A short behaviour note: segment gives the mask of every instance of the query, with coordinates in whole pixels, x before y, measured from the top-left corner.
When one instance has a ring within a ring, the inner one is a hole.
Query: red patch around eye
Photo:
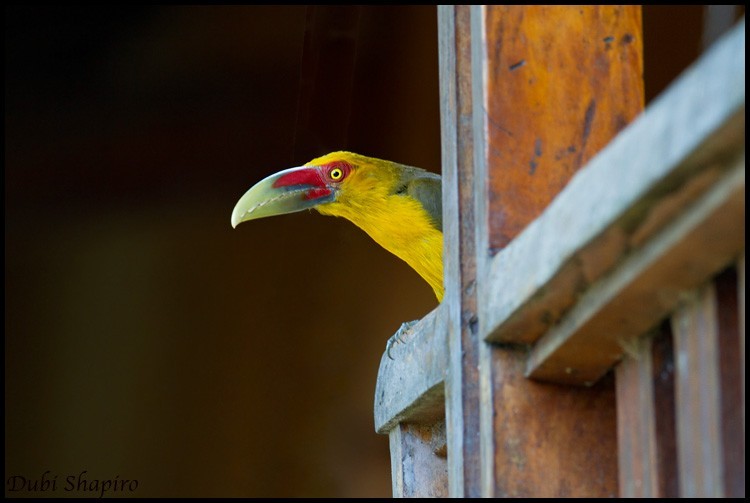
[[[332,181],[340,182],[344,180],[348,176],[352,169],[352,165],[345,161],[335,161],[323,166],[329,178],[331,173],[334,169],[340,169],[343,175],[339,178]]]
[[[279,177],[273,184],[274,188],[298,185],[310,185],[316,187],[324,188],[325,184],[319,172],[316,168],[310,168],[306,169],[296,170]]]

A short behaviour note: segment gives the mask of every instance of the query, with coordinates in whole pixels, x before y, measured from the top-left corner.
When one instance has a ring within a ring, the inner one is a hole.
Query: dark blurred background
[[[5,442],[6,495],[86,495],[63,492],[66,477],[87,470],[87,480],[138,479],[137,496],[390,496],[388,439],[373,432],[372,408],[375,380],[385,342],[402,322],[422,317],[437,305],[431,290],[415,273],[348,222],[311,213],[292,214],[230,227],[231,208],[246,189],[264,176],[341,148],[440,172],[437,18],[435,6],[143,7],[5,7]],[[701,6],[645,9],[644,13],[647,95],[651,98],[700,53]],[[57,479],[57,492],[9,492],[8,479],[16,474],[37,481],[47,469]]]

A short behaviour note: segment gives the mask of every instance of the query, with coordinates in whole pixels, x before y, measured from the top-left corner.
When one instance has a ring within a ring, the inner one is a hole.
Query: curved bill
[[[319,204],[333,200],[334,196],[332,188],[327,185],[321,172],[316,166],[304,166],[289,169],[273,174],[262,180],[249,189],[239,200],[235,206],[231,218],[231,223],[233,228],[242,222],[254,219],[300,211],[314,207]]]

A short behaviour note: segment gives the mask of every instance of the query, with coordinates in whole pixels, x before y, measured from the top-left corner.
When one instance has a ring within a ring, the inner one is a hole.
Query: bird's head
[[[316,209],[323,213],[334,214],[336,207],[349,206],[355,199],[362,203],[360,196],[366,194],[379,187],[390,186],[396,177],[389,162],[342,151],[331,153],[313,160],[302,166],[287,169],[271,175],[262,180],[249,189],[236,204],[231,217],[232,226],[236,227],[239,223],[264,217],[301,211],[307,209]]]

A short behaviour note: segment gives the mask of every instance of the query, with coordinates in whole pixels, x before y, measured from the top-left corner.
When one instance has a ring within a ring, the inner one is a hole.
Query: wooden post
[[[674,407],[674,363],[672,353],[671,335],[667,329],[661,328],[651,335],[636,340],[629,347],[621,363],[615,368],[617,400],[619,487],[621,497],[678,497],[675,444]]]
[[[448,485],[449,496],[613,496],[744,495],[744,357],[744,258],[730,282],[725,274],[693,300],[688,293],[703,285],[744,253],[744,204],[744,57],[744,22],[716,44],[639,118],[566,186],[572,175],[642,110],[640,8],[633,6],[567,7],[441,6],[439,12],[446,299],[412,329],[410,348],[380,362],[375,415],[377,432],[390,433],[395,495],[442,495]],[[433,448],[442,428],[443,403],[447,436],[445,448]],[[662,322],[682,303],[673,320],[674,338]],[[554,39],[541,28],[555,21]],[[722,96],[708,105],[696,97]],[[706,441],[692,445],[704,432]]]
[[[445,457],[445,423],[441,420],[432,426],[418,425],[397,424],[389,433],[391,456],[393,497],[448,497],[448,481],[446,476]]]
[[[680,497],[744,497],[744,430],[742,398],[740,339],[738,327],[739,319],[737,305],[736,275],[732,269],[718,276],[715,282],[700,289],[676,312],[672,319],[677,367],[676,391],[678,458],[680,473]]]
[[[473,153],[471,77],[471,29],[470,6],[439,6],[440,65],[441,71],[441,112],[443,171],[444,245],[445,279],[446,293],[444,303],[448,320],[448,352],[449,362],[446,374],[446,417],[448,437],[448,471],[451,497],[476,497],[480,495],[480,464],[478,362],[478,335],[476,329],[476,270],[475,235],[473,197]]]
[[[640,7],[628,6],[544,7],[485,6],[472,9],[473,79],[477,257],[478,327],[482,339],[489,332],[482,315],[490,301],[485,283],[490,256],[505,246],[539,215],[578,170],[643,109],[642,52]],[[525,350],[481,344],[479,350],[482,443],[490,446],[482,455],[483,496],[617,496],[615,401],[613,379],[605,379],[590,389],[571,388],[535,383],[524,378]]]

